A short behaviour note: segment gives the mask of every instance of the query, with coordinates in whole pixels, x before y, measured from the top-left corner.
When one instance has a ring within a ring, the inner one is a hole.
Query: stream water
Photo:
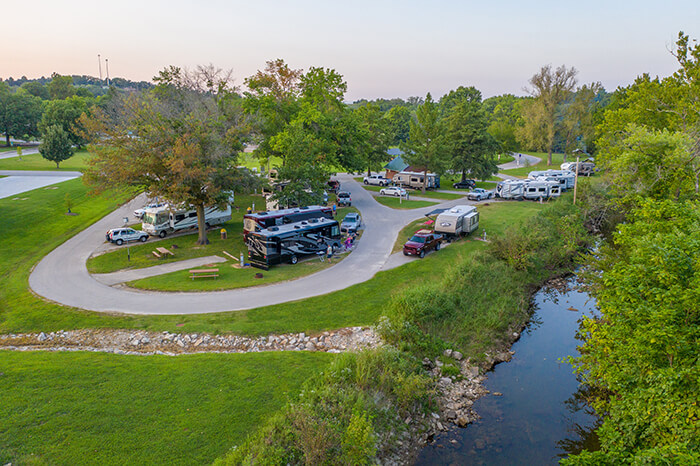
[[[492,393],[476,401],[473,408],[482,418],[464,429],[454,429],[435,438],[434,442],[423,449],[416,465],[501,465],[524,464],[533,465],[556,464],[561,458],[584,449],[597,450],[597,439],[592,432],[598,420],[583,400],[583,394],[571,366],[561,359],[571,355],[578,355],[576,348],[579,342],[575,337],[579,320],[584,314],[591,315],[595,312],[595,302],[585,293],[574,290],[563,292],[543,288],[534,297],[534,315],[518,341],[513,346],[514,356],[510,362],[497,365],[489,374],[485,385]],[[496,396],[492,392],[500,392],[503,396]],[[570,279],[570,286],[575,285],[574,279]]]

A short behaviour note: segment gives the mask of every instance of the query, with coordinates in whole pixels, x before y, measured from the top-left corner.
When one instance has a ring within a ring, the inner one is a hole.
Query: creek
[[[433,442],[424,448],[416,461],[417,465],[468,465],[555,464],[562,458],[585,449],[596,450],[599,444],[593,431],[598,421],[584,400],[585,388],[580,386],[571,366],[564,359],[570,355],[578,355],[577,346],[580,342],[575,338],[582,315],[593,315],[596,311],[594,300],[585,293],[576,289],[575,278],[571,278],[565,291],[543,288],[533,298],[533,316],[518,341],[511,347],[515,354],[510,362],[497,365],[489,372],[485,386],[491,393],[474,402],[474,409],[482,418],[463,429],[453,429],[436,437]]]

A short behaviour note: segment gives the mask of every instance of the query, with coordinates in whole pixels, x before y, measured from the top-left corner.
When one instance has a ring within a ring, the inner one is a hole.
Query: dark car
[[[334,193],[338,193],[340,189],[340,182],[336,180],[331,180],[327,181],[328,191]]]
[[[469,179],[465,179],[460,181],[453,184],[453,188],[458,189],[474,189],[476,186],[476,182],[473,180]]]
[[[437,234],[429,230],[419,230],[406,242],[403,248],[403,255],[416,255],[423,258],[427,252],[433,249],[438,250],[440,249],[442,238],[443,240],[443,235]]]
[[[349,192],[341,191],[337,193],[337,198],[336,202],[338,206],[351,206],[351,196]]]

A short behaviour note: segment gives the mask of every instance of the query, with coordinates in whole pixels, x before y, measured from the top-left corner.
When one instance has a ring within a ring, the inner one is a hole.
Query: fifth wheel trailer
[[[458,236],[464,234],[468,234],[476,230],[479,224],[479,214],[475,206],[467,205],[458,205],[444,211],[438,215],[435,221],[435,232],[444,234],[448,236]]]

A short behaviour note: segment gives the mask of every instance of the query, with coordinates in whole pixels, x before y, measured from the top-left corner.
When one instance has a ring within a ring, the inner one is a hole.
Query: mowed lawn
[[[527,152],[528,155],[539,157],[541,160],[538,164],[505,170],[501,170],[500,173],[527,179],[527,175],[532,171],[541,171],[551,169],[560,169],[560,165],[564,162],[564,154],[554,153],[552,155],[552,165],[547,165],[548,154],[546,153]],[[571,162],[576,160],[575,156],[567,155],[567,161]]]
[[[0,351],[0,464],[84,464],[107,465],[142,464],[207,464],[226,453],[232,445],[240,444],[245,437],[299,392],[305,380],[332,361],[333,354],[307,352],[191,355],[174,357],[162,356],[130,356],[99,353],[73,352],[56,353]]]
[[[91,154],[84,149],[78,151],[70,158],[60,163],[57,170],[56,163],[45,159],[41,155],[37,153],[22,156],[21,160],[17,157],[4,159],[0,159],[0,170],[31,170],[54,171],[84,171],[87,167],[87,160]]]

